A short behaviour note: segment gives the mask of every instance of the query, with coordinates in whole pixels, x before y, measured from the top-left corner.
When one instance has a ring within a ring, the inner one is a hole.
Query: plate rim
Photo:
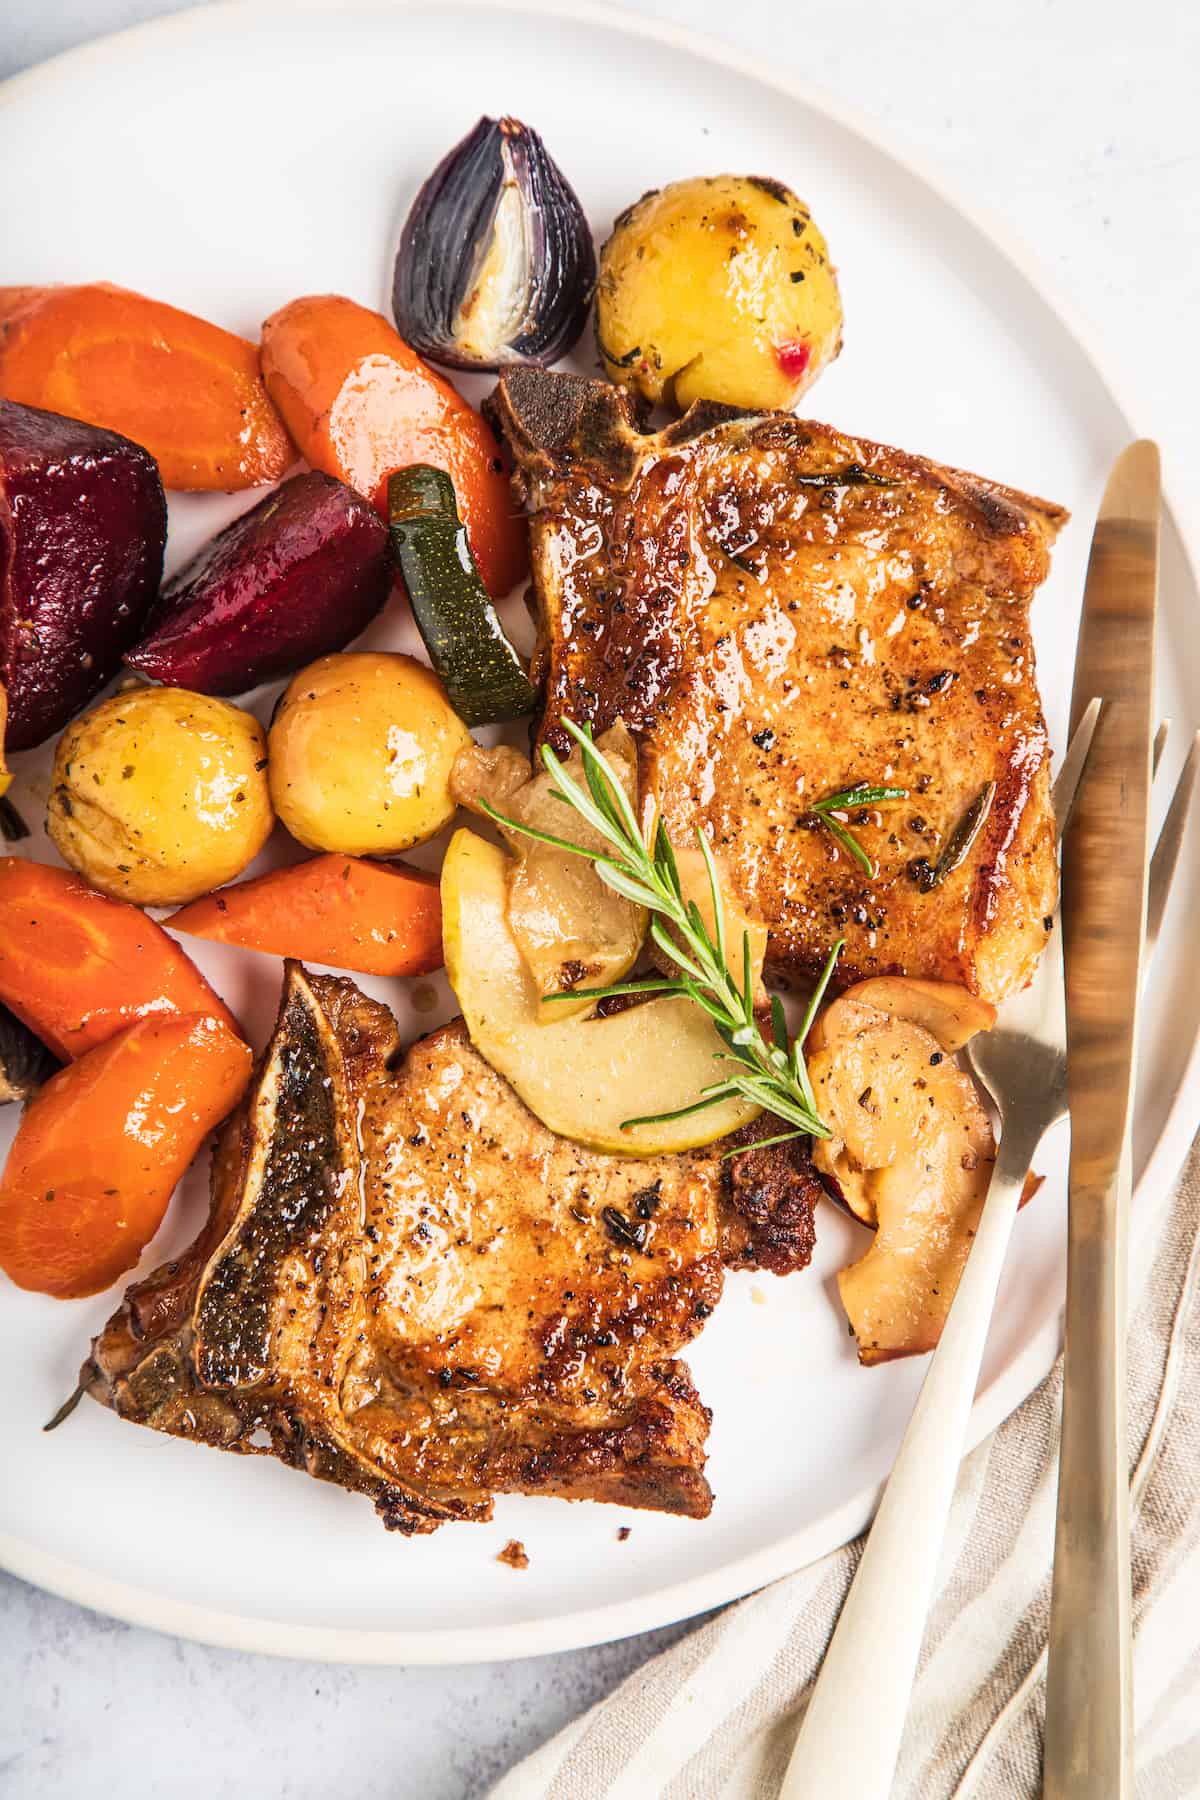
[[[429,1630],[306,1625],[207,1608],[122,1581],[50,1553],[10,1533],[0,1533],[0,1568],[42,1590],[127,1623],[219,1648],[340,1665],[463,1665],[559,1653],[662,1628],[740,1598],[835,1551],[859,1534],[872,1517],[883,1484],[871,1483],[797,1532],[707,1572],[612,1605],[505,1624]],[[903,139],[811,82],[787,74],[718,37],[599,0],[454,0],[461,7],[591,24],[685,52],[719,70],[730,70],[832,120],[911,177],[974,231],[1011,266],[1073,339],[1090,372],[1133,435],[1136,412],[1126,404],[1127,380],[1107,374],[1120,361],[1006,221],[964,196]],[[219,28],[222,17],[246,11],[336,13],[338,0],[211,0],[76,45],[0,82],[0,108],[41,83],[51,88],[67,68],[122,57],[136,40]],[[1200,1031],[1198,1025],[1164,1123],[1135,1191],[1135,1200],[1157,1229],[1130,1247],[1133,1257],[1157,1236],[1158,1221],[1200,1121]],[[967,1447],[971,1450],[1023,1403],[1054,1366],[1061,1340],[1060,1314],[1039,1328],[1002,1372],[975,1398]],[[1174,507],[1170,482],[1165,485],[1164,514],[1176,532],[1190,583],[1199,587],[1200,541],[1189,537],[1190,518]],[[427,7],[431,0],[354,0],[360,10],[398,13]]]

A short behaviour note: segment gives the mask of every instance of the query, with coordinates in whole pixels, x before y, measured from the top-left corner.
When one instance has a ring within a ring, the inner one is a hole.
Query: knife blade
[[[1046,1800],[1089,1800],[1133,1794],[1131,1613],[1125,1428],[1125,1280],[1131,1168],[1130,1137],[1146,908],[1160,505],[1160,459],[1156,445],[1141,439],[1121,453],[1107,483],[1091,548],[1072,697],[1072,729],[1093,695],[1104,700],[1085,775],[1063,843],[1063,915],[1071,1140],[1063,1420],[1047,1683],[1044,1779]]]

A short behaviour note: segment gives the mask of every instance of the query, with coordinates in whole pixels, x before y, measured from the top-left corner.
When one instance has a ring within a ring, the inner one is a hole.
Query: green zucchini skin
[[[424,645],[456,711],[468,726],[518,719],[534,711],[539,699],[520,658],[507,637],[474,562],[449,476],[442,470],[418,463],[393,474],[388,483],[388,514],[392,546]]]

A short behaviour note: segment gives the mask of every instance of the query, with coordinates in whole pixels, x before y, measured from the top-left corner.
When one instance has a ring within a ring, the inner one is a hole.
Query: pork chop
[[[955,981],[994,1002],[1029,980],[1055,907],[1056,875],[1046,739],[1028,618],[1064,509],[982,479],[785,414],[751,415],[702,403],[660,433],[642,434],[629,393],[602,382],[520,368],[504,373],[489,407],[515,458],[517,491],[531,509],[533,573],[541,628],[535,666],[545,690],[541,737],[564,746],[563,717],[604,730],[621,717],[638,740],[643,795],[680,843],[702,826],[721,853],[738,898],[769,925],[768,973],[784,985],[807,984],[839,937],[846,939],[840,981],[895,972]],[[905,789],[905,799],[839,814],[873,861],[872,876],[821,822],[813,805],[861,782]]]
[[[724,1262],[785,1272],[808,1263],[819,1178],[795,1144],[722,1160],[723,1147],[648,1161],[594,1154],[548,1132],[473,1048],[459,1020],[415,1044],[400,1064],[393,1015],[344,979],[311,976],[289,963],[277,1029],[242,1107],[225,1128],[215,1161],[211,1218],[191,1249],[133,1287],[97,1342],[81,1377],[90,1392],[125,1418],[234,1452],[265,1453],[372,1498],[386,1525],[412,1535],[449,1521],[489,1518],[494,1491],[558,1494],[704,1517],[712,1502],[703,1470],[710,1417],[676,1352],[698,1332],[721,1296]]]

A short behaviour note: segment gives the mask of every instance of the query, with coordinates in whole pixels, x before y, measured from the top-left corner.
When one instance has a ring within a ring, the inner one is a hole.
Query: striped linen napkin
[[[1036,1391],[963,1465],[894,1790],[895,1800],[1033,1800],[1040,1792],[1041,1745],[1062,1376],[1061,1361]],[[490,1800],[776,1800],[805,1699],[858,1560],[862,1539],[729,1608],[631,1675],[620,1688],[501,1780]],[[1192,1800],[1200,1794],[1200,1307],[1200,1147],[1197,1141],[1137,1293],[1130,1339],[1130,1457],[1132,1497],[1138,1800]]]

